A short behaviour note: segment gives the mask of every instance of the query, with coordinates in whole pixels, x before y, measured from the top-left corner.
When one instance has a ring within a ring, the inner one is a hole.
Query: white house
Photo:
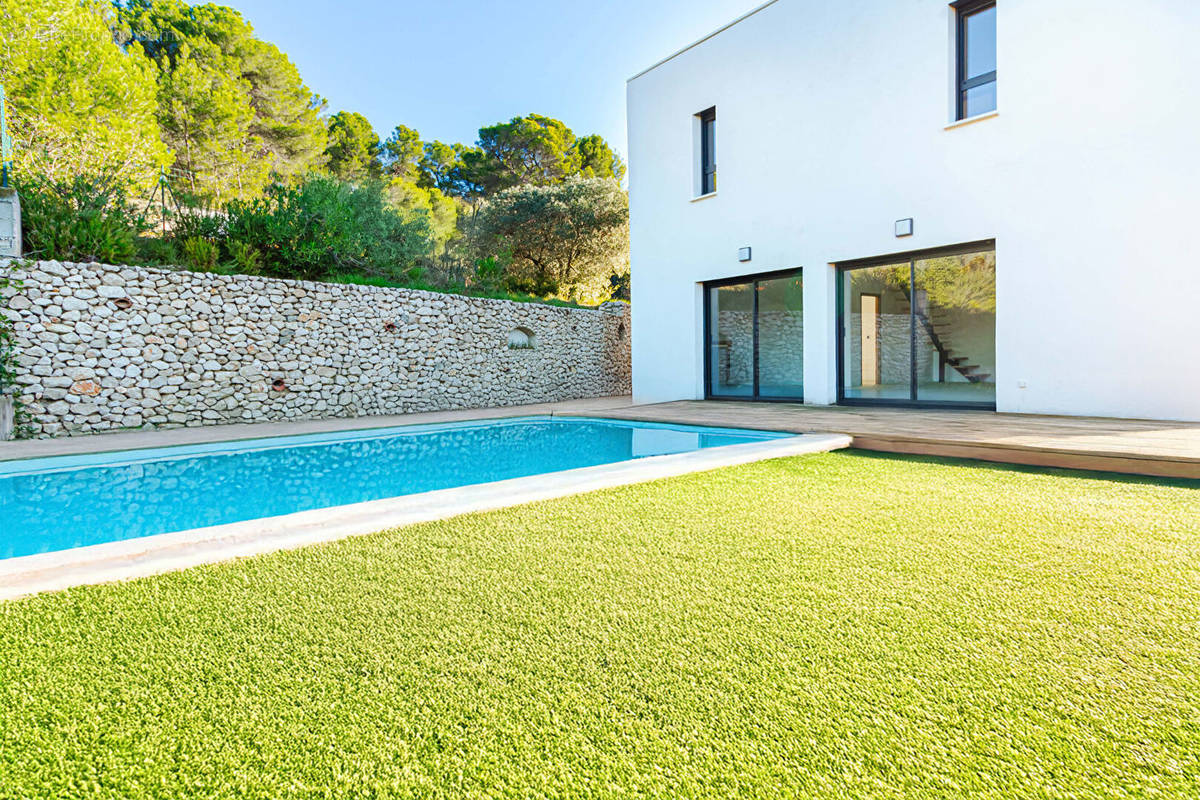
[[[632,78],[627,87],[632,228],[634,396],[639,403],[705,397],[857,404],[968,406],[1022,412],[1198,420],[1200,408],[1200,5],[1192,0],[990,0],[948,4],[945,0],[774,0]]]

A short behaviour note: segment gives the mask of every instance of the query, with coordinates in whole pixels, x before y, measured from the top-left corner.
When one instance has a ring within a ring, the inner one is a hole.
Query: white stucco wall
[[[810,0],[780,0],[629,82],[628,101],[632,229],[634,392],[640,402],[700,397],[703,393],[703,314],[699,281],[794,267],[805,268],[805,401],[822,405],[836,400],[835,262],[994,238],[997,243],[997,403],[1000,411],[1200,419],[1200,273],[1195,244],[1200,227],[1200,46],[1200,4],[1181,0],[998,0],[998,116],[948,130],[953,108],[953,12],[945,0],[860,0],[852,4]],[[693,202],[693,114],[717,106],[717,194]],[[892,223],[914,217],[916,235],[898,240]],[[737,262],[738,247],[753,246],[752,263]]]

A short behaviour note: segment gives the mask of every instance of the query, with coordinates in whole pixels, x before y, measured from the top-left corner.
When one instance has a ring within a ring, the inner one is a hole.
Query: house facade
[[[699,398],[993,409],[1012,412],[1200,420],[1200,244],[1200,4],[1175,0],[986,0],[982,2],[774,0],[629,80],[628,89],[633,315],[633,391],[637,403]]]

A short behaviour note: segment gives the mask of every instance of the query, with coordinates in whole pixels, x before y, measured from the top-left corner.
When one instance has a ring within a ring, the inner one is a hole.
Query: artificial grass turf
[[[842,453],[772,461],[483,514],[122,584],[77,589],[0,605],[0,797],[496,797],[597,796],[1054,797],[1200,797],[1200,489],[1195,485]]]

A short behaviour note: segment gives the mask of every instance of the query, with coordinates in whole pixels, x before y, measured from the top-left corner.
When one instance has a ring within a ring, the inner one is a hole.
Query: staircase
[[[947,312],[940,309],[928,310],[928,301],[919,302],[915,316],[918,323],[929,338],[939,357],[938,372],[938,382],[945,382],[946,368],[950,367],[970,383],[986,383],[992,378],[991,374],[983,371],[980,365],[970,363],[970,359],[964,354],[955,350],[953,339],[953,321]],[[911,295],[907,289],[904,293],[911,307]]]

